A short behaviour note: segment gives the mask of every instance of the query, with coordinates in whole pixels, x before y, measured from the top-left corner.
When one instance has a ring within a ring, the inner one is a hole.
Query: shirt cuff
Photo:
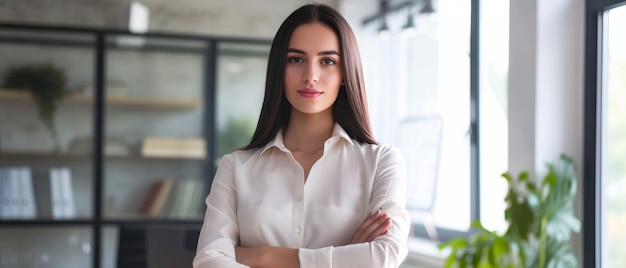
[[[321,267],[332,268],[332,254],[333,246],[328,247],[316,249],[312,249],[300,248],[298,253],[299,257],[300,265],[301,268],[317,268]]]

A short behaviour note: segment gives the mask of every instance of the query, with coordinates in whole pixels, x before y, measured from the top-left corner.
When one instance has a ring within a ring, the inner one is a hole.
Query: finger
[[[373,222],[377,219],[375,218],[380,215],[380,209],[376,211],[371,213],[357,229],[357,230],[351,242],[352,243],[357,243],[361,242],[359,240],[363,239],[363,233],[366,228]]]
[[[380,236],[388,233],[391,225],[391,218],[387,217],[385,220],[377,229],[370,233],[370,235],[366,238],[364,242],[370,242]]]
[[[384,227],[385,221],[390,216],[386,213],[384,214],[380,214],[375,217],[369,221],[367,221],[362,224],[360,229],[354,237],[352,243],[359,243],[368,242],[372,240],[376,237],[380,235],[384,231],[386,227]]]
[[[368,237],[372,236],[374,234],[380,229],[381,229],[386,222],[389,217],[390,216],[387,213],[380,215],[375,221],[366,228],[363,232],[364,236],[363,240],[368,240]]]
[[[351,243],[361,243],[367,236],[366,230],[377,220],[380,215],[381,211],[377,210],[369,215],[359,227],[352,240]]]

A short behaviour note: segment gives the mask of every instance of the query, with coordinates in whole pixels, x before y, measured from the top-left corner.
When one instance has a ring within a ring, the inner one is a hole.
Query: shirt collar
[[[289,151],[284,144],[283,139],[283,129],[281,128],[277,133],[274,139],[272,140],[264,146],[260,154],[262,155],[271,148],[275,147],[284,152],[289,152]],[[335,123],[332,135],[325,143],[333,142],[337,140],[342,139],[346,140],[350,145],[354,145],[353,141],[345,130],[337,123]]]

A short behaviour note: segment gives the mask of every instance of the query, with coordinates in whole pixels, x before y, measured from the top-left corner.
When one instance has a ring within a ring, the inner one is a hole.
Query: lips
[[[316,98],[322,95],[324,93],[322,92],[314,89],[308,88],[303,89],[297,90],[298,94],[306,98]]]

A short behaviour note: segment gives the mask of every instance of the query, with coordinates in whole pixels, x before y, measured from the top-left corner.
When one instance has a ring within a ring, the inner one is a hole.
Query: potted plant
[[[38,64],[36,65],[23,65],[10,68],[5,75],[3,87],[13,90],[28,90],[37,107],[39,118],[48,130],[55,142],[55,151],[60,150],[60,144],[55,126],[54,117],[59,104],[67,95],[66,85],[67,81],[64,71],[58,67],[52,64]]]
[[[575,165],[570,157],[562,155],[556,165],[548,163],[548,174],[540,181],[530,178],[528,172],[521,172],[516,179],[507,172],[501,176],[507,180],[509,187],[505,200],[507,204],[504,216],[509,225],[505,233],[501,234],[485,229],[479,221],[475,221],[471,226],[477,230],[468,237],[456,238],[441,244],[439,248],[448,254],[445,260],[445,267],[531,267],[535,268],[554,267],[577,267],[577,260],[570,247],[569,240],[571,233],[580,231],[580,222],[573,213],[573,204],[577,189],[577,174]]]

